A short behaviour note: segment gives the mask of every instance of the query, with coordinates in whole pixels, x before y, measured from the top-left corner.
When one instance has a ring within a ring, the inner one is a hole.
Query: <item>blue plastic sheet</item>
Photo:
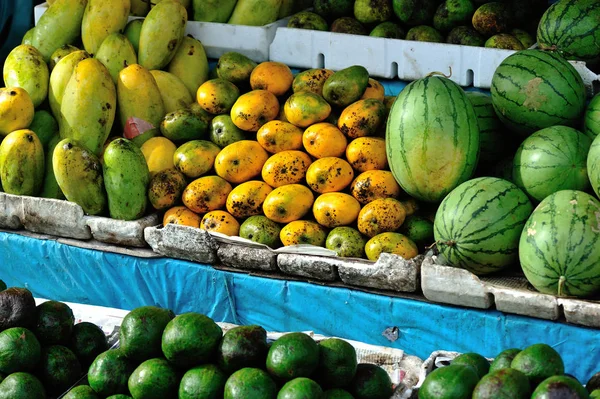
[[[600,370],[600,331],[566,324],[487,311],[437,305],[421,301],[377,295],[343,288],[271,279],[216,270],[208,266],[165,258],[146,259],[84,249],[9,233],[0,232],[0,276],[9,286],[26,286],[38,297],[127,309],[148,305],[167,307],[178,313],[194,311],[204,313],[218,321],[242,324],[259,324],[272,331],[292,331],[311,330],[325,335],[342,337],[377,345],[397,347],[422,358],[439,349],[467,352],[471,351],[492,357],[504,349],[544,342],[553,346],[563,355],[567,370],[585,382],[596,371]],[[398,327],[399,338],[395,343],[388,340],[381,334],[387,327]]]

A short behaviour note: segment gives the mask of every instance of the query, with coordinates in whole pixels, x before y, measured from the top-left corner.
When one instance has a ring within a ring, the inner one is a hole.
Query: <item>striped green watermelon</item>
[[[555,193],[544,199],[535,210],[527,222],[521,236],[519,247],[519,255],[522,268],[529,282],[540,292],[562,296],[575,296],[582,297],[591,295],[600,291],[600,201],[588,194],[580,191],[564,190]]]
[[[522,134],[528,135],[538,130],[555,125],[573,126],[580,122],[580,118],[585,108],[586,90],[582,79],[580,75],[569,62],[557,54],[535,50],[523,50],[512,55],[505,59],[495,71],[490,89],[495,110],[501,121],[512,130]]]
[[[386,151],[391,170],[395,178],[404,190],[411,196],[426,202],[439,202],[454,188],[470,178],[477,164],[479,151],[479,131],[477,119],[473,107],[463,91],[458,85],[446,78],[437,76],[430,76],[410,83],[400,94],[391,109],[386,130]]]
[[[597,94],[590,102],[588,106],[585,114],[584,123],[584,133],[593,140],[600,134],[600,94]]]
[[[597,196],[600,197],[600,139],[598,134],[592,143],[590,150],[588,154],[587,163],[587,167],[589,179],[592,187]]]
[[[541,49],[546,50],[557,51],[568,59],[595,62],[600,58],[600,0],[561,0],[548,8],[542,17],[538,26],[537,35],[537,40]]]
[[[562,190],[578,190],[585,191],[590,185],[587,172],[587,159],[591,141],[587,136],[573,128],[562,126],[556,126],[544,129],[533,134],[524,141],[516,152],[513,163],[513,181],[531,197],[541,201],[550,194]]]
[[[434,237],[438,249],[448,265],[466,269],[478,275],[495,272],[516,263],[521,232],[533,209],[530,199],[514,184],[502,179],[491,177],[482,177],[465,182],[452,191],[442,202],[436,214],[434,225]]]

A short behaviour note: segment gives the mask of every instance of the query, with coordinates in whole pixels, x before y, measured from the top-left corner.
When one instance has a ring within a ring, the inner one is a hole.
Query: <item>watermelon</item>
[[[511,132],[504,128],[501,122],[497,116],[493,107],[491,96],[478,92],[466,92],[466,94],[473,105],[477,116],[480,133],[480,162],[486,164],[495,163],[510,153],[515,147],[511,148],[514,141]]]
[[[594,140],[591,145],[590,150],[588,154],[587,161],[587,166],[588,176],[592,187],[597,196],[600,197],[600,143],[599,134]]]
[[[462,89],[458,85],[446,78],[437,76],[429,76],[410,83],[398,96],[389,114],[386,132],[386,150],[390,168],[396,180],[405,191],[413,197],[426,202],[439,202],[454,188],[471,177],[477,164],[479,151],[479,131],[477,119],[472,105]]]
[[[510,181],[492,177],[482,177],[465,182],[452,191],[442,202],[436,214],[434,224],[434,237],[438,250],[448,265],[466,269],[477,275],[489,274],[503,269],[517,262],[519,239],[522,230],[533,209],[531,202],[525,193]]]
[[[535,50],[523,50],[512,55],[505,59],[496,70],[492,79],[491,89],[492,101],[497,114],[502,122],[513,131],[526,135],[547,127],[558,125],[574,126],[579,122],[585,108],[586,96],[586,89],[580,75],[569,62],[557,54]]]
[[[561,0],[548,8],[542,17],[538,26],[537,39],[539,46],[542,50],[557,51],[568,59],[595,62],[600,58],[600,0]]]
[[[552,193],[562,190],[579,190],[584,191],[590,187],[587,171],[587,158],[592,141],[582,133],[572,128],[564,126],[555,126],[543,129],[533,134],[524,141],[516,152],[513,163],[513,181],[531,197],[540,201]]]
[[[584,119],[584,133],[593,140],[594,140],[596,136],[600,134],[600,94],[597,94],[590,102],[587,108]]]
[[[600,201],[585,192],[571,190],[563,190],[546,197],[537,207],[527,222],[521,236],[519,247],[519,255],[522,268],[529,282],[540,292],[552,295],[585,297],[597,293],[600,289]]]

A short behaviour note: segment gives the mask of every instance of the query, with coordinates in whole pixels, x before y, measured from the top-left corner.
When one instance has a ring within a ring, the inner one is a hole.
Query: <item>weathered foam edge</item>
[[[267,248],[263,248],[222,242],[218,243],[217,255],[221,263],[225,266],[246,270],[252,270],[273,271],[277,270],[277,254]]]
[[[560,298],[557,299],[558,303],[562,308],[567,322],[594,328],[600,328],[600,303],[595,303],[573,299]]]
[[[22,196],[23,206],[23,214],[21,221],[25,229],[37,233],[47,234],[62,237],[86,240],[92,238],[91,232],[85,221],[83,209],[78,205],[70,201],[34,197]]]
[[[411,260],[406,260],[396,255],[386,253],[382,253],[376,263],[365,261],[341,261],[338,267],[338,272],[342,281],[346,284],[356,286],[366,287],[399,292],[414,292],[418,290],[419,286],[421,264],[424,257],[420,255]]]
[[[67,245],[84,249],[87,249],[124,255],[141,258],[159,258],[163,256],[149,248],[130,248],[114,244],[106,243],[94,240],[88,240],[84,241],[76,239],[55,237],[56,242]]]
[[[494,295],[496,309],[503,312],[551,320],[559,320],[561,313],[557,300],[554,296],[533,292],[527,292],[522,290],[492,286],[488,286],[488,290]]]
[[[15,230],[23,229],[23,225],[21,221],[23,217],[23,202],[21,196],[12,195],[0,192],[0,209],[3,210],[0,214],[0,228]]]
[[[144,236],[145,240],[152,248],[156,252],[164,256],[196,262],[204,264],[213,265],[217,263],[217,245],[208,233],[204,230],[187,226],[168,224],[164,227],[147,227],[144,231]]]
[[[282,272],[291,275],[326,281],[333,281],[338,280],[338,269],[346,262],[339,258],[334,258],[311,255],[296,254],[280,253],[277,258],[277,265]]]
[[[125,221],[102,217],[89,216],[85,217],[86,221],[86,225],[90,228],[93,238],[101,242],[142,248],[147,246],[144,236],[144,232],[145,228],[160,225],[159,216],[155,213],[137,220],[131,221]]]

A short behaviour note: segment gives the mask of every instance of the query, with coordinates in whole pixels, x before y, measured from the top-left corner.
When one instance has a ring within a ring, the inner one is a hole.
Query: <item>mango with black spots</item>
[[[250,86],[250,78],[253,70],[258,64],[246,56],[236,52],[227,52],[219,58],[216,69],[218,77],[230,81],[240,88],[244,88]]]
[[[381,198],[373,201],[365,205],[358,216],[358,228],[361,233],[369,237],[373,237],[381,233],[395,231],[403,225],[406,216],[404,208],[400,202],[393,198]]]
[[[153,125],[153,127],[159,127],[162,120],[166,113],[161,94],[156,81],[149,70],[138,64],[133,64],[121,70],[117,84],[117,92],[121,125],[126,126],[128,119],[132,117],[141,119]]]
[[[30,96],[26,90],[18,87],[9,87],[5,88],[0,88],[0,137],[5,136],[14,131],[28,128],[32,122],[35,114],[34,106]]]
[[[302,11],[292,16],[289,20],[287,26],[288,28],[301,29],[305,29],[321,31],[328,31],[328,26],[327,22],[324,18],[317,14],[313,12],[307,11]]]
[[[226,204],[227,197],[232,190],[231,185],[225,180],[218,176],[204,176],[195,180],[188,185],[183,192],[182,199],[185,206],[196,213],[204,213],[223,208]]]
[[[382,84],[378,81],[370,77],[368,83],[366,90],[360,100],[372,99],[377,100],[383,102],[385,98],[385,90]]]
[[[99,214],[105,209],[107,200],[104,188],[104,181],[102,175],[102,166],[98,158],[89,150],[73,139],[68,138],[62,140],[57,144],[53,153],[53,167],[57,183],[64,194],[67,200],[75,203],[81,206],[86,214],[93,215]]]
[[[359,137],[351,142],[346,149],[346,158],[352,167],[359,172],[364,172],[370,170],[383,170],[388,168],[388,161],[386,151],[386,143],[385,139],[378,137]]]
[[[168,66],[167,71],[178,77],[185,85],[192,96],[196,94],[199,87],[209,79],[209,70],[208,59],[204,47],[200,41],[190,36],[184,36]]]
[[[214,163],[217,156],[221,150],[217,145],[209,141],[203,140],[192,140],[182,145],[175,151],[174,158],[174,162],[175,168],[181,172],[186,176],[193,179],[201,176],[213,169]]]
[[[137,64],[137,56],[134,47],[125,36],[117,32],[115,32],[106,37],[99,47],[94,53],[94,57],[104,64],[108,70],[115,85],[116,85],[118,80],[120,71],[130,65]]]
[[[316,158],[335,157],[342,157],[345,153],[347,146],[347,138],[333,123],[323,122],[312,125],[305,130],[302,137],[302,142],[305,149],[310,155]]]
[[[290,184],[276,188],[268,195],[263,204],[263,211],[266,217],[274,222],[283,223],[289,223],[303,218],[310,210],[314,202],[314,196],[311,190],[305,186],[300,184]]]
[[[229,113],[240,94],[238,87],[234,84],[227,80],[218,78],[220,79],[212,79],[205,82],[198,88],[196,95],[196,99],[198,103],[203,109],[212,114],[217,115]]]
[[[168,224],[174,224],[187,226],[196,228],[200,228],[201,218],[200,216],[189,209],[185,206],[177,206],[170,209],[164,214],[163,221],[163,226],[166,226]]]
[[[34,47],[30,45],[19,45],[12,50],[8,55],[4,63],[3,70],[3,76],[4,82],[7,87],[20,87],[27,91],[35,107],[39,107],[46,98],[48,94],[49,70],[42,54]]]
[[[215,160],[215,171],[217,175],[231,183],[241,183],[247,181],[261,173],[264,165],[268,158],[267,152],[262,148],[258,142],[251,140],[243,140],[229,145],[221,150]]]
[[[230,113],[233,123],[239,128],[246,131],[257,132],[259,128],[268,122],[276,119],[279,114],[280,106],[276,96],[270,92],[265,90],[255,90],[239,96],[232,108]]]
[[[331,106],[324,100],[322,96],[306,91],[301,91],[290,96],[285,103],[284,108],[286,120],[298,127],[305,128],[316,123],[322,122],[328,118],[331,112]]]
[[[331,157],[326,157],[317,160],[311,164],[306,173],[306,180],[309,187],[314,191],[320,193],[337,192],[341,191],[351,184],[354,177],[354,173],[350,164],[341,158]]]
[[[303,131],[297,127],[288,122],[276,120],[267,123],[258,130],[256,138],[260,145],[267,151],[273,154],[285,151],[296,150],[300,150],[303,144],[302,143]]]
[[[280,233],[280,240],[284,246],[300,245],[303,244],[312,245],[322,247],[325,245],[326,237],[326,232],[324,228],[317,223],[306,220],[295,220],[283,227]]]
[[[44,152],[42,144],[34,132],[27,129],[13,131],[4,138],[0,145],[0,180],[2,185],[3,191],[9,194],[33,196],[37,195],[43,186],[45,163]]]
[[[434,28],[441,32],[448,32],[457,26],[466,25],[471,22],[475,9],[472,0],[445,0],[438,8],[434,16],[433,23]]]
[[[307,91],[322,96],[323,94],[323,88],[326,81],[330,76],[334,74],[332,70],[321,68],[311,69],[298,73],[294,78],[292,85],[292,92],[297,93],[303,91]]]
[[[376,261],[380,257],[381,253],[388,253],[397,255],[407,260],[411,259],[417,256],[419,253],[417,245],[407,237],[399,233],[393,232],[385,232],[372,237],[365,246],[365,252],[369,260]]]
[[[313,214],[316,220],[319,224],[328,228],[332,228],[340,226],[347,226],[353,224],[356,220],[361,209],[360,203],[355,198],[348,194],[337,192],[329,192],[321,195],[315,199],[313,206]]]
[[[229,193],[226,204],[227,211],[236,218],[244,218],[261,214],[264,201],[273,189],[267,183],[255,180],[243,183],[237,186]]]
[[[336,72],[327,79],[323,87],[323,97],[331,104],[340,107],[345,107],[359,100],[363,95],[369,83],[369,76],[368,72],[364,67],[355,65]]]
[[[375,24],[390,20],[393,14],[392,3],[388,0],[356,0],[354,4],[354,15],[359,22],[366,24]]]
[[[148,194],[148,198],[151,204],[155,209],[160,210],[173,207],[180,200],[187,183],[184,175],[175,168],[171,168],[160,172],[154,175],[149,183]]]
[[[398,198],[401,194],[403,192],[390,171],[378,170],[370,170],[362,173],[355,178],[350,187],[351,193],[360,203],[364,205],[377,199],[388,198]]]
[[[344,109],[341,114],[338,120],[338,128],[347,136],[352,139],[367,136],[373,136],[383,124],[386,113],[385,105],[380,100],[374,99],[367,99],[357,101]]]
[[[206,213],[201,220],[200,228],[210,232],[214,232],[230,236],[238,236],[239,234],[240,224],[233,215],[225,211],[220,210],[217,210]]]
[[[304,181],[307,171],[312,162],[310,156],[301,151],[283,151],[271,156],[264,164],[262,171],[262,179],[268,184],[273,187],[278,187],[290,184],[297,184]]]

